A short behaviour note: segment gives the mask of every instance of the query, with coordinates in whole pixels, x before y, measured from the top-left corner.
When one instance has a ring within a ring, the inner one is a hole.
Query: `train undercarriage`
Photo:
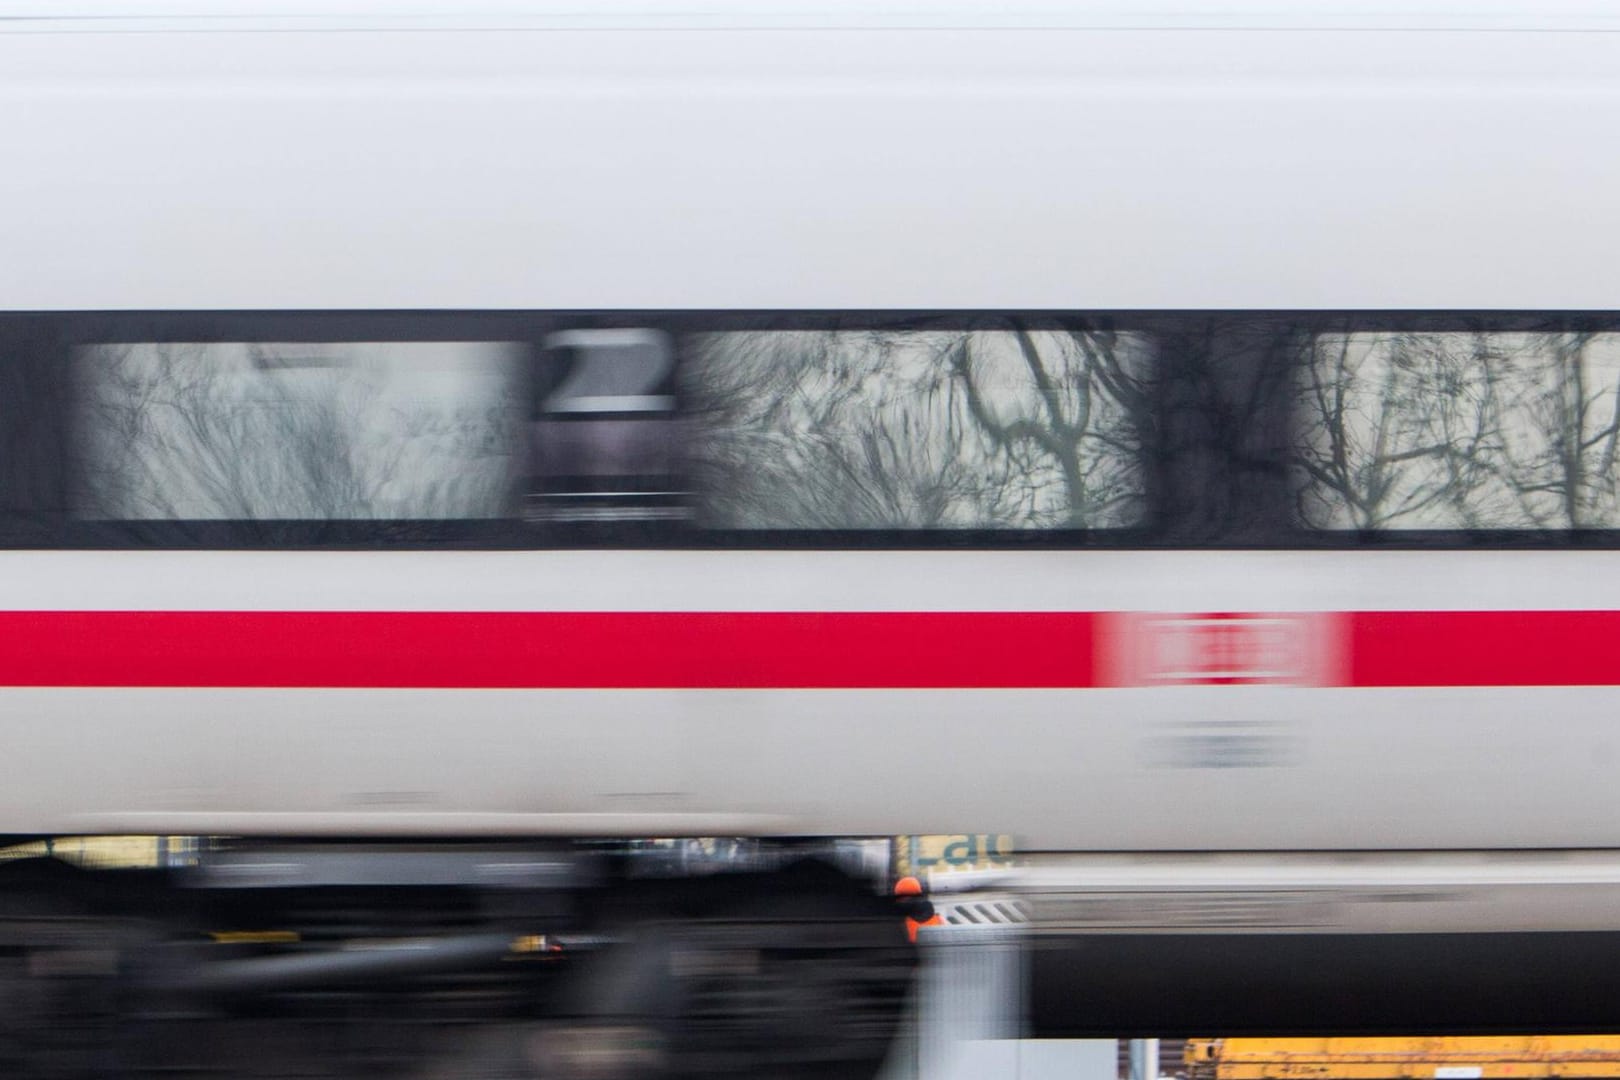
[[[43,856],[0,864],[0,1075],[55,1080],[181,1076],[227,1080],[377,1076],[413,1080],[634,1077],[866,1077],[878,1071],[898,1028],[916,957],[895,901],[827,862],[784,851],[744,869],[720,866],[676,877],[639,872],[638,861],[613,850],[397,847],[236,847],[209,853],[192,867],[95,871]]]
[[[740,842],[672,860],[667,849],[608,844],[229,843],[205,842],[147,868],[80,866],[46,850],[0,862],[0,1076],[44,1080],[189,1076],[205,1080],[688,1080],[767,1075],[788,1080],[872,1080],[905,1029],[920,962],[932,972],[979,970],[956,949],[998,948],[1011,1033],[1038,1038],[1607,1031],[1620,1024],[1620,863],[1603,853],[1525,852],[1102,855],[1031,859],[958,893],[941,881],[931,900],[950,924],[911,943],[905,922],[926,907],[890,896],[886,876],[855,865],[831,847]]]

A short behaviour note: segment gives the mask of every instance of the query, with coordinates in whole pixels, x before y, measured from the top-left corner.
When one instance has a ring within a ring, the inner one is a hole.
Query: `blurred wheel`
[[[552,1066],[580,1071],[558,1074],[569,1080],[595,1080],[598,1065],[631,1070],[617,1074],[674,1078],[770,1076],[779,1080],[865,1080],[880,1071],[898,1031],[917,956],[893,903],[829,867],[807,862],[776,875],[746,878],[722,902],[683,917],[641,922],[596,960],[581,986],[577,1016],[584,1026],[556,1038]]]

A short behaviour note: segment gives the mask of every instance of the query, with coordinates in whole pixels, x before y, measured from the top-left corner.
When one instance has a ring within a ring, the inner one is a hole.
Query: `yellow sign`
[[[895,876],[912,876],[961,870],[983,870],[1009,866],[1013,860],[1013,844],[1011,836],[1004,834],[958,834],[944,835],[901,836],[895,839]]]

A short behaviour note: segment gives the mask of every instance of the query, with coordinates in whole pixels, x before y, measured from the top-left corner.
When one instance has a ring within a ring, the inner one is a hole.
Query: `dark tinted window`
[[[1449,313],[946,313],[540,312],[23,313],[0,316],[0,544],[15,546],[920,546],[1332,547],[1620,543],[1620,318],[1613,315]]]
[[[74,376],[78,472],[72,508],[79,517],[97,520],[252,520],[457,519],[501,517],[511,514],[519,442],[520,348],[487,342],[202,343],[100,343],[77,349]]]
[[[1377,331],[1319,334],[1312,339],[1297,370],[1295,417],[1298,502],[1300,523],[1312,529],[1403,530],[1563,530],[1620,526],[1620,476],[1615,467],[1620,441],[1620,334],[1588,332],[1456,331]]]
[[[1145,335],[1010,327],[973,330],[773,330],[690,335],[683,375],[692,410],[691,461],[697,519],[705,526],[732,529],[1109,529],[1140,524],[1146,512],[1142,443],[1151,406],[1146,388],[1152,349]]]

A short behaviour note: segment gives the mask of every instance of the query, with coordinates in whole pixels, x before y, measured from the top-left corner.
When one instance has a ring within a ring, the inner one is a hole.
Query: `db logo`
[[[1123,686],[1211,685],[1228,684],[1334,685],[1343,683],[1343,639],[1337,615],[1318,613],[1118,613],[1106,617],[1098,641],[1100,674],[1105,685]]]

